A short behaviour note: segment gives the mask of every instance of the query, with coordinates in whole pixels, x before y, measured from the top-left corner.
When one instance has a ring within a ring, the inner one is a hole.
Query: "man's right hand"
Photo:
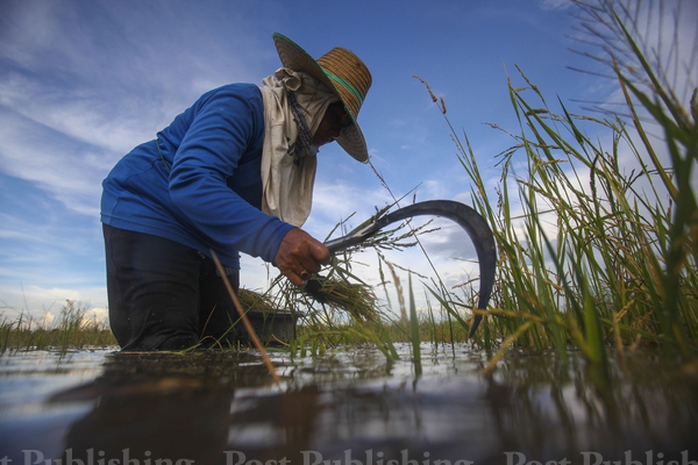
[[[327,247],[299,228],[293,228],[284,237],[281,243],[274,259],[274,264],[295,286],[305,286],[311,275],[319,272],[322,266],[330,263],[331,257],[331,253]]]

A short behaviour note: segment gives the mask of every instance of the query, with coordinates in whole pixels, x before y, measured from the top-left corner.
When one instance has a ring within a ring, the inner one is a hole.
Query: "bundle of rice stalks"
[[[309,280],[304,289],[306,293],[318,302],[335,310],[347,312],[352,318],[361,323],[376,322],[379,320],[378,313],[376,309],[377,299],[371,288],[364,284],[351,283],[345,280],[319,276],[315,276]]]
[[[240,288],[237,293],[238,299],[243,309],[247,312],[252,312],[275,313],[281,310],[274,304],[274,303],[268,293],[263,294],[249,289]]]

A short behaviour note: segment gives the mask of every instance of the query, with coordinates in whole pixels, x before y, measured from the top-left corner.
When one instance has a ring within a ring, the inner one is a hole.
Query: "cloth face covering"
[[[292,108],[294,98],[309,131],[305,138],[311,137],[318,128],[328,106],[339,99],[334,92],[309,74],[302,72],[296,72],[286,68],[281,68],[263,80],[261,89],[264,103],[265,133],[261,164],[261,174],[263,186],[262,209],[265,213],[275,216],[283,221],[299,227],[304,223],[310,213],[317,162],[317,148],[300,142],[303,123],[299,122]],[[293,93],[293,97],[289,98],[289,93]]]

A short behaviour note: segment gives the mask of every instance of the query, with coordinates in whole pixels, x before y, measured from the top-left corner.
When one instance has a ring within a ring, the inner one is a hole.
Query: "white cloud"
[[[108,324],[108,308],[91,308],[86,311],[84,316],[83,323],[86,324],[96,323],[102,325]]]
[[[88,215],[96,215],[100,190],[100,183],[106,172],[99,164],[99,151],[96,147],[78,143],[44,127],[10,112],[2,112],[0,116],[0,138],[4,143],[0,150],[0,169],[13,176],[30,181],[49,192],[69,209]]]
[[[36,285],[13,287],[2,284],[0,288],[0,305],[4,307],[0,311],[8,315],[23,313],[38,317],[48,312],[58,315],[66,300],[72,300],[88,306],[93,302],[98,303],[100,309],[105,307],[105,290],[101,287],[70,288],[64,287],[44,287]]]

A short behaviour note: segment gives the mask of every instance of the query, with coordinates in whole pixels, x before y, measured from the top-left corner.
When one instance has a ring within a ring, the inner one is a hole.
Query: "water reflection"
[[[272,465],[451,465],[460,460],[480,464],[539,465],[530,461],[600,465],[603,461],[620,460],[622,465],[695,465],[698,461],[698,380],[676,367],[664,367],[660,360],[645,355],[629,360],[627,375],[616,365],[600,371],[573,357],[563,365],[554,354],[507,357],[492,375],[481,374],[482,355],[460,347],[455,355],[450,351],[422,357],[422,376],[416,376],[407,351],[400,362],[387,362],[376,350],[357,350],[314,359],[293,360],[283,355],[274,360],[284,380],[281,386],[274,386],[259,359],[251,353],[167,354],[111,354],[105,358],[102,375],[90,382],[52,394],[45,405],[87,405],[87,414],[71,419],[61,448],[62,463],[107,464],[155,465],[173,463]],[[40,440],[33,455],[11,450],[0,452],[19,459],[18,463],[39,463]]]
[[[605,367],[586,364],[580,357],[572,357],[566,366],[553,354],[532,357],[509,357],[488,382],[488,391],[507,390],[507,394],[497,393],[489,398],[493,416],[498,420],[498,435],[509,439],[506,447],[511,450],[523,450],[535,455],[548,456],[555,454],[586,459],[586,463],[595,463],[599,456],[592,454],[580,457],[580,452],[586,451],[600,454],[607,460],[619,460],[630,465],[629,456],[640,463],[660,465],[659,460],[680,459],[682,450],[692,451],[694,461],[698,444],[698,383],[696,377],[682,373],[679,367],[668,367],[650,354],[641,354],[628,360],[626,372],[614,364]],[[650,459],[646,453],[653,450],[663,455]],[[496,399],[508,399],[507,403],[502,405]]]

